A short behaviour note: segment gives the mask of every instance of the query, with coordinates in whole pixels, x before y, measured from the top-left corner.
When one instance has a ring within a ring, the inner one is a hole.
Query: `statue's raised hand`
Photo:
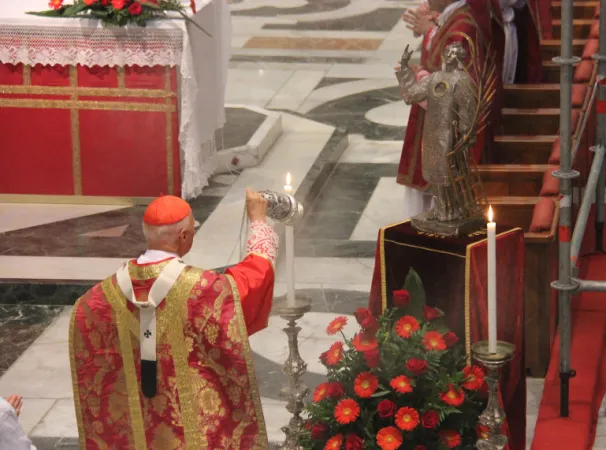
[[[407,45],[402,55],[401,60],[401,66],[402,68],[407,67],[414,51],[413,50],[409,50],[409,45]]]

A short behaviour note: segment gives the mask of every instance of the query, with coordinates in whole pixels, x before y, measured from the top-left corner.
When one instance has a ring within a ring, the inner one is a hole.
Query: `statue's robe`
[[[266,431],[248,338],[249,335],[266,327],[273,294],[274,273],[271,261],[257,254],[250,254],[240,263],[230,268],[224,275],[187,266],[157,309],[157,394],[149,399],[141,393],[140,374],[139,311],[121,292],[114,275],[94,287],[76,302],[72,315],[70,330],[70,358],[81,449],[86,450],[266,449],[268,445]],[[136,300],[146,301],[152,285],[169,260],[141,265],[131,260],[128,267]]]
[[[471,5],[464,5],[453,12],[443,26],[439,27],[432,39],[429,49],[422,52],[421,67],[431,73],[441,70],[442,62],[442,57],[445,47],[455,42],[460,42],[469,54],[466,64],[469,68],[471,76],[475,76],[472,64],[479,68],[483,67],[487,62],[486,53],[492,49],[485,44],[490,41],[491,28],[486,7],[484,14],[479,15],[474,13]],[[397,178],[398,183],[421,190],[426,190],[428,186],[422,175],[421,163],[422,137],[426,111],[419,105],[413,105],[410,111]],[[502,93],[502,87],[499,69],[495,69],[495,74],[497,78],[495,99],[493,103],[488,133],[500,123],[500,97]],[[474,159],[479,163],[485,144],[487,132],[478,133],[476,143],[473,150]],[[492,60],[500,67],[497,63],[500,55],[496,55]],[[480,23],[476,20],[476,16],[480,16]]]

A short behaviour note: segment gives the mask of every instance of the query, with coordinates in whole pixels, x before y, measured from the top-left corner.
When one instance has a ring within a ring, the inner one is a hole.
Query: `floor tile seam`
[[[34,435],[35,431],[44,421],[50,414],[52,409],[58,404],[59,400],[64,400],[62,399],[54,399],[55,400],[48,409],[45,413],[31,429],[29,433],[30,436]],[[39,398],[39,399],[48,400],[46,399],[46,398]],[[26,402],[24,402],[24,407],[26,407]],[[58,437],[59,440],[63,437]],[[25,398],[23,398],[23,400],[28,400]],[[52,399],[48,399],[49,400],[53,400]]]
[[[277,96],[287,85],[290,80],[294,77],[297,72],[297,70],[293,70],[292,72],[282,84],[275,92],[271,98],[265,103],[263,107],[266,109],[270,110],[270,109],[266,107],[272,103],[272,102]],[[275,145],[279,142],[276,140],[277,141],[273,144]]]

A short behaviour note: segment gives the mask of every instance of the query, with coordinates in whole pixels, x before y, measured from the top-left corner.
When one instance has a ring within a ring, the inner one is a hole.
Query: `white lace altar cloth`
[[[125,66],[178,66],[180,75],[180,124],[179,137],[182,165],[182,196],[189,199],[200,194],[216,167],[215,131],[225,125],[224,100],[231,45],[231,27],[229,10],[226,0],[197,0],[197,14],[192,18],[212,35],[212,39],[176,14],[173,19],[152,21],[145,28],[130,26],[122,28],[104,27],[98,20],[74,18],[50,18],[27,15],[27,11],[40,11],[48,9],[48,0],[19,0],[3,3],[0,18],[0,62],[9,64],[46,65]],[[189,0],[183,2],[189,8]]]

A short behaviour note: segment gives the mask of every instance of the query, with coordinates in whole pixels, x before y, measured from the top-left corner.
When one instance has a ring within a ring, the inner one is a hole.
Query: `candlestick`
[[[294,244],[294,226],[286,225],[285,228],[285,248],[286,270],[287,296],[287,304],[293,308],[295,304],[295,267]],[[285,192],[290,194],[292,191],[290,171],[286,176]]]
[[[489,221],[487,225],[488,245],[487,263],[488,283],[488,313],[489,351],[494,354],[497,352],[497,314],[496,291],[496,224],[493,220],[493,212],[492,207],[489,207],[488,217]]]

